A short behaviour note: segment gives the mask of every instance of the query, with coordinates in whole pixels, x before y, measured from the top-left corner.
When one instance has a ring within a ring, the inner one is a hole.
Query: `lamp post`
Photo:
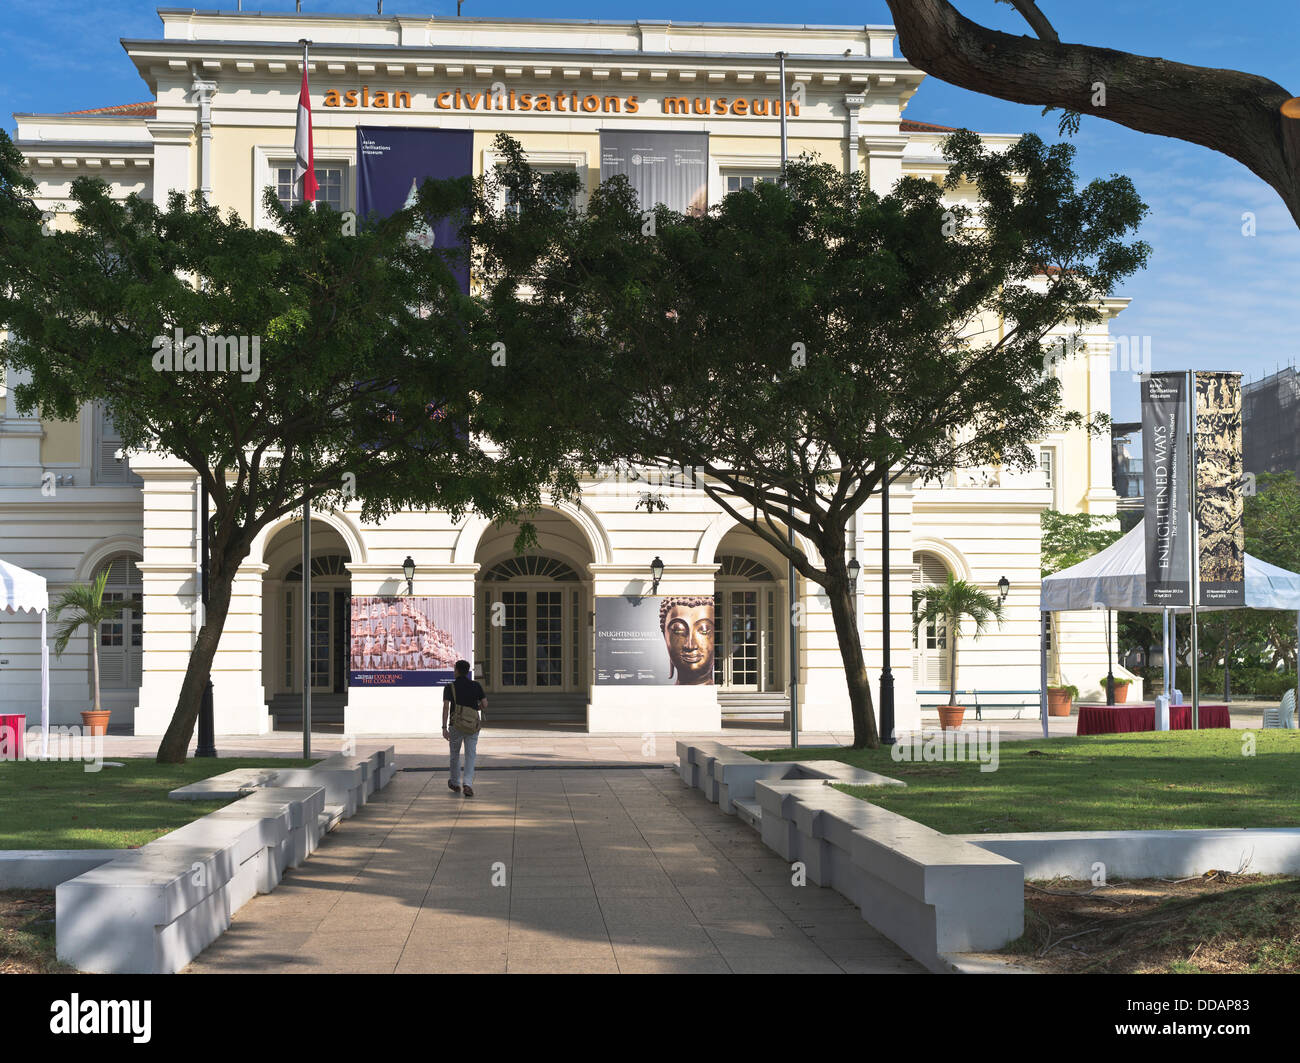
[[[880,679],[880,741],[886,745],[894,745],[894,681],[891,665],[890,563],[889,528],[889,478],[887,469],[882,485],[882,583],[881,587],[882,645],[882,669]]]
[[[408,596],[413,595],[413,581],[416,570],[416,564],[409,554],[405,559],[402,566],[404,577],[406,579],[408,588]]]
[[[657,594],[659,585],[663,576],[664,570],[664,563],[657,554],[650,566],[652,577],[652,596]]]

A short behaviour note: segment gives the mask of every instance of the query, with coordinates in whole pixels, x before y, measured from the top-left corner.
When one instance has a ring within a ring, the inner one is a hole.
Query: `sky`
[[[1127,174],[1151,210],[1139,235],[1153,247],[1149,265],[1115,293],[1133,301],[1112,325],[1112,336],[1138,337],[1129,348],[1150,352],[1150,370],[1210,369],[1239,371],[1252,380],[1300,360],[1300,231],[1273,190],[1232,159],[1184,142],[1137,133],[1087,115],[1073,140],[1080,180]],[[13,134],[12,112],[57,112],[139,101],[150,95],[121,48],[120,38],[161,37],[156,6],[235,8],[235,1],[158,4],[141,0],[0,0],[5,55],[0,68],[0,123]],[[1239,69],[1270,78],[1300,96],[1300,4],[1293,0],[1090,0],[1039,0],[1063,40],[1115,48],[1199,65]],[[464,0],[464,16],[536,18],[643,19],[829,24],[887,24],[892,20],[884,0],[819,0],[796,7],[760,0]],[[1000,133],[1033,132],[1057,140],[1057,117],[927,79],[907,108],[907,118]],[[1139,419],[1139,391],[1133,365],[1112,361],[1112,408],[1115,421]],[[1016,33],[1028,32],[1012,8],[989,0],[956,0],[959,11],[978,22]],[[415,0],[385,0],[386,12],[456,18],[455,0],[422,5]],[[374,14],[376,0],[302,0],[305,11]],[[245,9],[292,12],[295,0],[245,0]],[[1254,235],[1243,234],[1243,215],[1254,217]]]

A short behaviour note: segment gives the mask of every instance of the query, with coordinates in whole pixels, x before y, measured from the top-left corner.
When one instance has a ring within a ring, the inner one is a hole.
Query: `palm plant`
[[[983,591],[972,583],[956,579],[950,572],[946,584],[926,588],[917,598],[915,623],[943,624],[949,657],[949,706],[957,706],[957,645],[962,633],[962,625],[964,618],[974,622],[976,638],[986,630],[990,621],[996,620],[1000,626],[1004,617],[1002,604],[999,599]]]
[[[84,626],[90,629],[93,688],[93,711],[99,711],[101,706],[100,687],[99,640],[97,636],[101,624],[116,619],[125,609],[138,605],[132,600],[104,601],[104,594],[110,571],[106,568],[99,573],[93,584],[73,584],[62,593],[53,611],[53,618],[57,623],[65,613],[69,614],[56,636],[55,647],[56,656],[61,656],[74,635]]]

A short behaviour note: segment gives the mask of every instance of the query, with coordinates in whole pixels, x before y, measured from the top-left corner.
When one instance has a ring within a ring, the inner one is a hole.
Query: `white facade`
[[[355,126],[360,123],[473,129],[476,173],[491,164],[490,140],[504,129],[540,164],[576,167],[590,188],[599,177],[601,127],[709,130],[711,203],[737,180],[772,175],[779,165],[779,124],[733,105],[779,93],[774,53],[784,49],[800,112],[789,119],[791,149],[866,171],[873,187],[884,191],[905,173],[942,178],[941,129],[901,117],[924,76],[894,54],[891,27],[807,27],[244,14],[162,10],[162,39],[123,42],[155,102],[69,115],[18,115],[18,138],[45,205],[65,225],[69,181],[83,172],[102,176],[118,194],[203,190],[212,202],[262,224],[256,200],[291,156],[302,37],[310,38],[316,159],[345,207],[355,203]],[[318,652],[317,720],[335,715],[350,734],[435,733],[439,718],[428,688],[345,688],[335,616],[350,595],[399,594],[404,557],[416,559],[415,594],[474,597],[475,669],[486,684],[494,716],[620,732],[713,730],[728,716],[778,713],[788,694],[788,586],[785,561],[696,493],[673,494],[666,512],[647,514],[626,484],[591,482],[578,506],[543,513],[536,561],[510,569],[512,531],[434,514],[402,513],[373,527],[351,510],[313,515],[313,589],[325,651]],[[131,455],[129,472],[116,460],[112,428],[89,407],[73,425],[24,416],[0,389],[0,557],[47,576],[52,598],[113,560],[144,595],[144,615],[100,636],[117,676],[103,693],[115,725],[160,735],[170,718],[198,623],[197,481],[185,465],[154,455]],[[1076,430],[1042,439],[1043,468],[1029,475],[995,468],[960,473],[941,486],[900,482],[891,492],[891,648],[899,730],[915,727],[943,668],[923,637],[914,650],[910,611],[914,581],[948,570],[995,593],[1000,577],[1010,582],[1005,625],[960,647],[959,687],[984,691],[1038,690],[1039,515],[1043,509],[1114,513],[1108,442]],[[262,534],[241,570],[214,671],[217,734],[258,734],[273,726],[268,704],[290,711],[302,676],[300,522],[288,521]],[[665,562],[661,594],[717,594],[718,686],[609,686],[593,683],[592,615],[596,598],[649,593],[651,558]],[[802,728],[846,730],[850,724],[841,663],[827,602],[801,579],[798,679]],[[879,499],[857,516],[851,552],[862,563],[858,604],[868,671],[877,682],[882,641]],[[29,713],[39,702],[38,633],[23,620],[0,620],[0,706]],[[1102,614],[1060,617],[1059,678],[1095,694],[1106,669]],[[1087,333],[1085,353],[1060,368],[1069,407],[1096,414],[1110,408],[1110,346],[1105,322]],[[451,102],[498,86],[512,94],[624,101],[618,110],[589,113],[456,109]],[[88,703],[88,642],[83,636],[52,667],[52,720],[71,723]],[[347,107],[347,93],[362,89],[404,101],[399,108]],[[678,98],[723,100],[725,113],[676,114]],[[508,601],[520,627],[508,637],[485,618]],[[557,631],[559,648],[542,649],[541,624]],[[542,652],[551,655],[544,687],[535,682]],[[1127,305],[1118,298],[1107,303],[1108,320]]]

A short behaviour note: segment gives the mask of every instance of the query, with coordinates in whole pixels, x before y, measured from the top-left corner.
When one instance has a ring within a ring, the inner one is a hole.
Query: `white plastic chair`
[[[1296,701],[1296,690],[1292,688],[1286,691],[1281,701],[1279,712],[1281,719],[1281,726],[1287,729],[1295,729],[1296,725],[1295,715]]]

